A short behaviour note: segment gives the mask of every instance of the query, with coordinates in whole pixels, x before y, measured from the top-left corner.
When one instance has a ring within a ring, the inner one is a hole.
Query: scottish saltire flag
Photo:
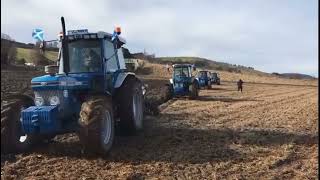
[[[32,33],[32,37],[37,40],[42,41],[44,40],[44,34],[43,30],[39,29],[34,29]]]

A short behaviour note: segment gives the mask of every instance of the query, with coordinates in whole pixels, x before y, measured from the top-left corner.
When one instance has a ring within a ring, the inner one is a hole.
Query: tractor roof
[[[89,31],[85,29],[83,30],[69,30],[67,34],[68,38],[69,39],[71,40],[79,38],[82,39],[100,38],[106,38],[111,39],[113,35],[109,33],[103,31],[99,31],[95,33],[87,32]],[[119,41],[123,44],[127,43],[125,42],[127,41],[123,38],[119,36],[118,35]]]
[[[194,65],[190,64],[175,64],[171,66],[175,67],[173,68],[180,67],[191,67]]]

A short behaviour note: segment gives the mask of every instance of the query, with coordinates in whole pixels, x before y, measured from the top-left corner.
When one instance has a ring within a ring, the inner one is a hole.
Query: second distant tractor
[[[169,89],[171,98],[173,96],[191,96],[189,97],[194,98],[198,97],[199,91],[199,83],[197,79],[192,75],[193,67],[193,65],[189,64],[177,64],[173,65],[173,75],[171,79],[170,80]]]
[[[213,72],[209,73],[211,74],[211,83],[214,84],[220,85],[220,78],[218,74],[219,73]]]
[[[211,83],[210,72],[205,70],[202,70],[201,72],[200,70],[197,76],[197,80],[198,78],[200,88],[204,87],[203,88],[211,89]]]

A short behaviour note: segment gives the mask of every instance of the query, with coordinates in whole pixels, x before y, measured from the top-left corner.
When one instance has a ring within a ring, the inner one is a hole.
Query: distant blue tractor
[[[204,88],[211,89],[211,79],[209,71],[202,70],[201,72],[200,70],[197,76],[197,80],[198,78],[200,88]]]
[[[49,66],[45,68],[48,75],[33,78],[31,82],[31,86],[34,93],[34,98],[26,95],[14,95],[5,100],[1,113],[1,153],[23,152],[35,144],[52,139],[55,135],[60,134],[75,132],[79,135],[80,140],[86,150],[104,154],[110,151],[114,140],[116,124],[124,134],[131,135],[143,129],[143,111],[144,104],[143,100],[142,83],[133,73],[126,71],[124,59],[121,47],[126,41],[118,35],[122,32],[118,27],[113,34],[102,32],[94,33],[90,33],[86,30],[78,30],[70,31],[66,34],[64,22],[64,17],[61,18],[63,33],[60,38],[62,47],[59,52],[59,60],[58,66]]]
[[[219,73],[213,72],[210,73],[211,77],[210,75],[211,79],[211,83],[214,84],[220,85],[220,78],[218,74]]]
[[[189,64],[177,64],[173,65],[173,75],[172,79],[170,79],[169,89],[169,93],[171,97],[178,96],[190,96],[191,98],[195,98],[198,97],[199,91],[199,84],[197,80],[192,74],[193,69],[193,65]]]

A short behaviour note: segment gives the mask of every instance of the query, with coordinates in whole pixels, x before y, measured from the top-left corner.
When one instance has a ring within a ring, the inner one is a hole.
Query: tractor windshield
[[[179,78],[182,77],[190,77],[189,68],[187,67],[178,67],[174,69],[174,76]]]
[[[72,41],[68,43],[69,58],[70,68],[70,73],[92,72],[98,72],[102,71],[102,67],[101,48],[101,42],[97,39],[79,39],[81,40]]]
[[[206,78],[207,76],[207,72],[205,71],[201,71],[199,75],[201,77],[202,77]]]

